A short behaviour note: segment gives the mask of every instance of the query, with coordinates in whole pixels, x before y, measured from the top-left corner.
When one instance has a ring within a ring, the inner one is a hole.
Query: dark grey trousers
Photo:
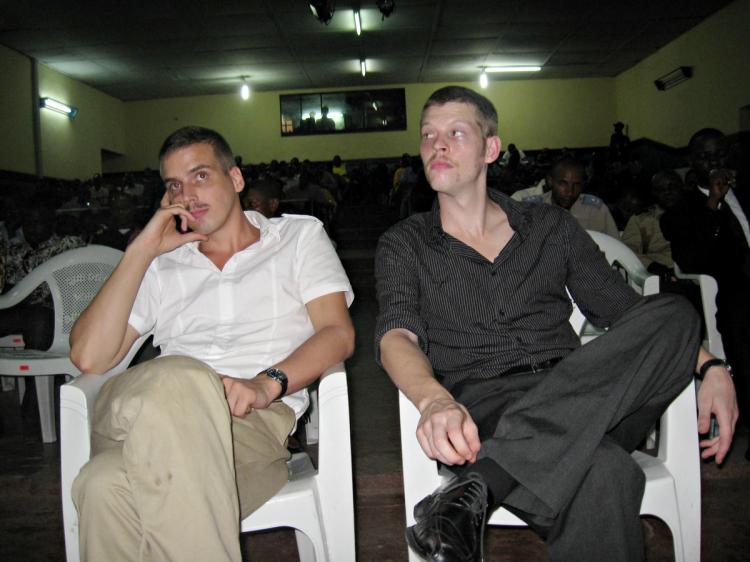
[[[690,303],[675,295],[659,295],[647,298],[630,309],[605,334],[573,352],[548,371],[521,374],[465,383],[453,391],[457,400],[466,405],[479,428],[482,445],[479,457],[490,457],[519,483],[506,499],[496,498],[530,524],[547,542],[549,556],[552,561],[631,561],[644,559],[644,548],[639,513],[645,480],[642,472],[630,455],[669,404],[692,379],[700,341],[700,321]]]

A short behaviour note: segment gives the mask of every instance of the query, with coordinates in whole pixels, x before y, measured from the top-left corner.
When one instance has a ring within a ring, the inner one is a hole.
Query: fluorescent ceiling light
[[[243,100],[248,100],[250,96],[250,88],[248,84],[247,83],[243,83],[240,89],[240,95]]]
[[[367,70],[366,67],[366,61],[365,59],[361,59],[360,61],[361,73],[364,78],[366,75]]]
[[[483,69],[479,77],[479,81],[480,87],[485,90],[488,86],[488,82],[489,82],[487,74],[485,70]]]
[[[537,72],[541,70],[541,66],[491,66],[484,68],[485,72],[490,73],[517,72]]]
[[[353,13],[354,14],[354,18],[355,28],[357,36],[361,36],[361,26],[360,13],[358,9],[355,9]]]
[[[58,112],[67,116],[71,119],[75,118],[78,112],[78,108],[66,104],[48,97],[42,97],[40,100],[40,107],[43,108]]]

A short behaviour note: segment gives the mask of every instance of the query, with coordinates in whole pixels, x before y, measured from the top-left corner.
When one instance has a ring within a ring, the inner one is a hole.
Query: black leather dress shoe
[[[425,559],[434,562],[481,562],[483,555],[483,541],[488,499],[487,485],[478,474],[471,473],[465,476],[454,478],[442,486],[434,493],[420,501],[414,508],[414,513],[417,523],[406,530],[407,541],[413,550]]]

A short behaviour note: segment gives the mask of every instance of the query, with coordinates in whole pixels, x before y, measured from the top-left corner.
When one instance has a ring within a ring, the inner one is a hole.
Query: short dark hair
[[[274,199],[281,200],[283,197],[283,191],[281,182],[272,178],[263,178],[250,184],[249,188],[257,191],[268,199]]]
[[[560,158],[553,162],[548,171],[548,175],[554,177],[556,173],[563,169],[569,168],[573,168],[581,170],[583,172],[585,168],[584,164],[580,160],[567,156]]]
[[[446,86],[435,91],[427,100],[422,109],[420,120],[420,124],[424,117],[426,111],[431,107],[437,105],[443,105],[450,102],[464,103],[473,106],[476,111],[478,119],[478,123],[485,137],[488,137],[497,135],[498,125],[498,115],[494,106],[490,100],[478,93],[468,88],[457,86]]]
[[[719,130],[715,128],[703,128],[694,133],[690,139],[688,145],[688,149],[691,154],[697,149],[698,145],[702,143],[705,139],[712,138],[724,138],[725,135]]]
[[[196,144],[200,144],[205,143],[211,145],[218,160],[224,170],[227,171],[236,166],[234,155],[227,141],[217,132],[207,128],[195,126],[187,126],[181,128],[169,135],[162,145],[159,152],[159,158],[160,162],[167,155],[175,150]]]

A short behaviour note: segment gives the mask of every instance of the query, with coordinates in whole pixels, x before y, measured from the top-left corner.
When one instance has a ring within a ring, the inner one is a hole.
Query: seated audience
[[[648,271],[652,273],[661,275],[673,271],[674,263],[672,257],[670,243],[665,239],[661,230],[660,219],[666,209],[672,207],[678,202],[683,190],[682,180],[678,174],[671,170],[665,170],[654,175],[652,179],[652,195],[655,203],[644,212],[630,217],[622,235],[622,240],[639,258]]]
[[[750,418],[750,346],[747,339],[750,332],[750,230],[748,223],[750,208],[744,200],[734,192],[735,173],[728,165],[729,148],[725,136],[717,129],[701,129],[693,135],[688,146],[692,177],[696,184],[688,187],[679,203],[664,213],[661,224],[665,237],[671,244],[673,258],[683,271],[690,273],[703,273],[713,276],[718,283],[717,310],[717,324],[728,360],[734,371],[741,414],[746,424]],[[750,461],[750,447],[745,455]]]
[[[243,202],[245,209],[253,210],[259,212],[267,218],[271,218],[277,215],[280,202],[283,198],[283,193],[281,183],[273,178],[266,178],[255,182],[248,188]]]

